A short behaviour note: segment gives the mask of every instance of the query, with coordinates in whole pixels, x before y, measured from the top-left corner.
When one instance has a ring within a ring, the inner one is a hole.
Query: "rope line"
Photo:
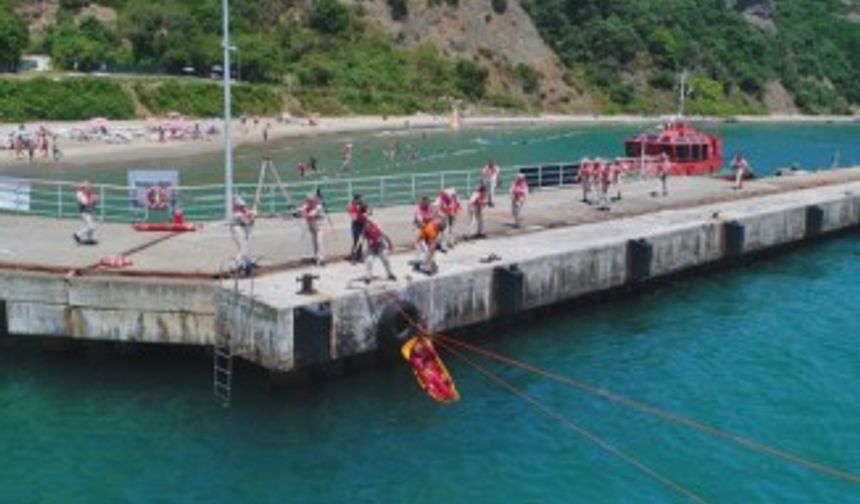
[[[545,405],[533,397],[521,391],[502,378],[479,365],[448,344],[443,341],[439,341],[440,345],[448,351],[465,362],[476,371],[517,397],[529,403],[547,416],[554,419],[570,430],[582,436],[604,450],[620,459],[657,481],[694,502],[701,504],[709,503],[704,498],[611,444],[589,431],[575,423],[568,418]]]
[[[392,292],[385,292],[393,299],[398,310],[407,322],[423,334],[443,343],[448,343],[446,349],[451,350],[450,345],[454,345],[506,364],[516,367],[632,408],[662,419],[700,431],[767,455],[773,456],[805,467],[814,471],[834,477],[853,484],[860,484],[860,475],[852,474],[829,465],[811,460],[737,434],[732,433],[678,414],[667,411],[662,409],[565,376],[554,373],[459,340],[451,338],[440,333],[432,334],[399,306],[399,299]]]
[[[851,474],[831,466],[804,458],[740,435],[729,432],[718,428],[614,393],[531,365],[461,341],[440,334],[434,336],[438,339],[512,366],[516,367],[604,398],[633,408],[668,421],[701,431],[762,453],[774,456],[854,484],[860,483],[860,476]]]

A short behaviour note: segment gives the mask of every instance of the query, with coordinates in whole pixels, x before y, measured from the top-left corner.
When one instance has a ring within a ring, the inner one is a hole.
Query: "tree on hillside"
[[[17,71],[17,67],[22,53],[27,46],[29,41],[28,34],[26,27],[22,20],[15,15],[11,8],[4,0],[0,0],[0,72],[5,71]]]
[[[320,32],[334,35],[345,32],[352,24],[351,14],[348,8],[337,0],[315,0],[311,8],[308,21],[310,27]]]

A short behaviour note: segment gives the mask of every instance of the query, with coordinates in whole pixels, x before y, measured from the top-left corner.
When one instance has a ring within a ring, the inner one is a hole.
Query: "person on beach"
[[[49,154],[49,140],[47,131],[41,127],[39,135],[39,148],[42,159],[47,159]]]
[[[355,194],[347,207],[347,212],[351,220],[351,232],[353,241],[349,257],[350,262],[357,262],[361,260],[362,254],[361,240],[363,231],[363,226],[367,221],[366,217],[370,214],[370,210],[363,200],[361,194]]]
[[[59,162],[62,157],[62,151],[60,147],[59,138],[57,135],[54,135],[52,145],[52,155],[54,162]]]
[[[28,161],[31,165],[33,162],[35,157],[35,153],[36,143],[34,139],[30,138],[27,142]]]
[[[300,160],[299,160],[296,165],[296,172],[299,177],[303,178],[306,176],[307,168],[304,162]]]
[[[484,208],[488,205],[487,192],[486,186],[482,183],[477,186],[469,199],[468,208],[470,216],[470,239],[476,239],[485,237],[484,230],[484,221],[483,216]]]
[[[393,251],[393,244],[388,235],[384,233],[380,226],[376,223],[369,219],[366,213],[361,213],[358,218],[359,224],[361,231],[361,240],[366,246],[367,252],[365,258],[365,263],[367,272],[364,282],[369,285],[373,278],[372,272],[374,260],[379,260],[383,265],[389,281],[396,281],[397,277],[393,274],[389,258],[389,254]]]
[[[461,202],[456,190],[454,187],[446,189],[440,190],[436,200],[435,205],[446,224],[444,233],[442,239],[442,248],[449,249],[455,245],[454,227],[457,217],[461,210]]]
[[[667,182],[669,174],[671,170],[671,162],[668,155],[665,152],[661,154],[660,159],[657,165],[657,174],[661,184],[661,192],[663,197],[668,197],[668,191]]]
[[[491,158],[483,170],[483,182],[488,190],[488,207],[494,207],[495,194],[498,183],[500,169]]]
[[[525,174],[521,173],[517,175],[510,188],[511,204],[511,209],[514,220],[514,227],[519,228],[522,226],[522,209],[529,191],[529,189]]]
[[[353,144],[349,143],[346,143],[343,148],[343,159],[342,164],[340,170],[342,171],[346,171],[350,170],[353,154]]]
[[[267,143],[269,139],[269,131],[270,125],[268,122],[264,127],[262,131],[263,141],[265,143]]]
[[[415,207],[413,213],[413,223],[416,228],[420,229],[431,221],[436,217],[437,213],[436,209],[429,197],[425,196],[424,195]]]
[[[582,203],[590,204],[591,175],[592,165],[592,161],[587,157],[580,160],[579,178],[582,189]]]
[[[85,182],[79,186],[76,192],[76,198],[78,205],[80,215],[83,222],[83,227],[73,234],[75,242],[80,245],[96,245],[98,242],[94,239],[95,227],[93,215],[97,201],[89,182]]]
[[[739,190],[743,189],[743,181],[745,177],[751,170],[750,165],[743,155],[737,153],[733,158],[731,165],[731,167],[735,172],[735,180],[734,189]]]
[[[308,168],[311,173],[316,174],[318,173],[317,159],[313,156],[310,156],[308,162]]]
[[[309,194],[306,199],[305,203],[301,208],[300,212],[307,225],[310,235],[314,261],[317,266],[323,266],[323,255],[321,239],[322,228],[325,217],[325,210],[320,196],[316,194]]]
[[[236,267],[236,271],[246,276],[249,275],[253,267],[253,262],[249,254],[250,235],[256,218],[256,213],[248,207],[245,201],[240,195],[236,194],[233,199],[232,218],[230,222],[231,237],[237,248],[237,253],[234,259]]]

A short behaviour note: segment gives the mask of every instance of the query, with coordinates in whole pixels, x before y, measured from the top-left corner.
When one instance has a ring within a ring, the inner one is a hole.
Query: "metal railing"
[[[309,193],[321,193],[329,212],[343,212],[354,194],[361,194],[367,203],[375,207],[412,204],[423,196],[435,197],[440,189],[453,187],[464,197],[468,197],[474,188],[482,179],[482,169],[468,170],[390,175],[358,178],[320,178],[290,182],[283,185],[290,201],[285,198],[281,187],[273,183],[264,184],[260,192],[259,211],[264,214],[283,214],[295,211]],[[167,209],[152,209],[140,203],[138,189],[133,187],[108,184],[92,184],[92,189],[98,200],[96,215],[102,221],[124,222],[168,220],[168,209],[181,208],[190,221],[215,221],[224,217],[224,186],[220,184],[176,187],[170,193],[170,204]],[[77,216],[76,182],[0,177],[0,213],[14,213],[62,218]],[[532,190],[568,186],[578,183],[578,162],[564,162],[500,167],[499,192],[504,191],[517,173],[524,173]],[[234,184],[236,191],[250,204],[255,200],[257,184]]]

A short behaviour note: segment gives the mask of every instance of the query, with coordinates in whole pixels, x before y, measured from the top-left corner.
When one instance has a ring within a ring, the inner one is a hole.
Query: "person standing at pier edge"
[[[461,203],[459,197],[455,188],[441,189],[438,195],[435,204],[446,224],[442,239],[443,248],[447,250],[451,248],[455,245],[454,226],[458,215],[461,209]]]
[[[735,172],[735,183],[734,188],[740,191],[743,187],[743,179],[750,170],[750,166],[746,159],[740,154],[736,154],[733,159],[731,165],[732,168]]]
[[[521,173],[517,175],[510,188],[511,204],[511,209],[515,227],[520,228],[522,224],[522,211],[529,189],[525,174]]]
[[[369,284],[373,278],[372,273],[373,263],[376,258],[383,264],[389,281],[396,281],[397,277],[393,274],[388,256],[393,249],[393,244],[391,240],[382,230],[379,225],[369,219],[366,213],[360,213],[357,219],[361,228],[361,237],[363,241],[367,246],[367,253],[365,259],[367,274],[365,278],[365,283]]]
[[[494,207],[495,193],[498,185],[498,181],[500,170],[491,158],[483,170],[483,182],[488,191],[488,207]]]
[[[95,245],[98,243],[94,237],[95,227],[93,215],[96,203],[96,198],[92,191],[89,182],[85,182],[76,190],[76,199],[78,204],[80,215],[84,225],[81,229],[75,232],[73,236],[77,244],[82,245]]]
[[[360,241],[362,236],[363,226],[367,219],[365,218],[369,213],[369,209],[362,199],[361,194],[355,194],[347,209],[348,214],[351,220],[351,231],[353,241],[349,258],[350,261],[357,262],[361,260],[362,254],[362,249]]]
[[[598,196],[599,210],[610,210],[609,199],[611,176],[611,172],[610,161],[601,159],[600,159],[595,162],[595,184],[597,188]]]
[[[668,191],[667,182],[669,174],[671,170],[671,163],[667,154],[665,152],[661,154],[660,159],[657,165],[657,174],[661,184],[661,192],[663,197],[668,197]]]
[[[470,216],[470,238],[475,239],[485,237],[484,230],[484,223],[483,214],[484,208],[488,205],[487,194],[487,187],[482,183],[477,186],[469,199],[468,208]]]
[[[237,248],[237,255],[235,256],[236,270],[246,275],[250,274],[253,264],[249,252],[250,235],[256,218],[256,214],[253,210],[249,209],[243,198],[238,194],[234,196],[232,215],[230,225],[231,237]]]
[[[626,163],[620,159],[616,158],[612,163],[610,167],[611,185],[615,192],[615,196],[612,199],[619,202],[622,198],[622,193],[621,186],[623,177],[625,173],[625,169]]]
[[[590,203],[589,195],[590,191],[590,182],[592,162],[589,158],[584,158],[580,161],[579,178],[582,189],[582,202],[588,204]]]
[[[315,194],[309,194],[304,205],[301,208],[301,214],[306,223],[310,235],[314,261],[317,266],[323,266],[323,256],[321,238],[322,228],[325,215],[325,211],[320,197]]]

